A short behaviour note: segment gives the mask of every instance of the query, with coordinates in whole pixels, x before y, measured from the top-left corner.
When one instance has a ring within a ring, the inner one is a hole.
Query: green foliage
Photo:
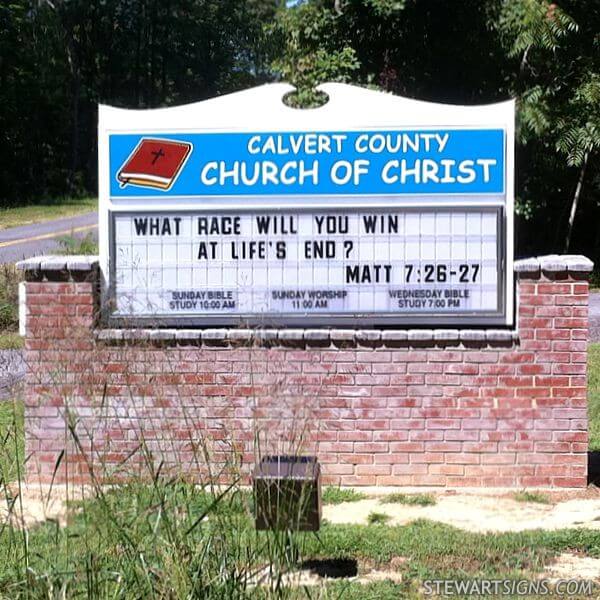
[[[23,474],[24,452],[24,435],[23,402],[19,400],[0,400],[0,499],[5,507],[6,495],[6,485],[18,478],[19,474]],[[0,528],[2,528],[2,521],[0,517]]]
[[[582,64],[582,56],[575,56],[565,50],[569,44],[583,44],[582,36],[587,32],[582,32],[572,17],[560,7],[545,0],[518,0],[504,4],[497,23],[497,28],[504,43],[509,57],[519,58],[519,76],[515,81],[513,90],[519,97],[519,135],[523,142],[548,136],[547,144],[552,143],[561,152],[565,154],[569,165],[580,165],[585,152],[593,148],[594,126],[587,121],[594,111],[586,110],[587,101],[595,97],[594,82],[597,76],[591,63]],[[579,81],[582,76],[586,81]]]
[[[315,107],[327,100],[314,88],[325,81],[350,82],[420,99],[466,105],[517,98],[518,118],[516,163],[517,251],[519,255],[561,251],[577,183],[581,178],[572,250],[600,258],[600,203],[600,159],[600,5],[597,0],[510,0],[428,0],[307,0],[289,10],[282,0],[169,0],[40,1],[13,0],[0,6],[0,130],[3,152],[0,174],[0,206],[57,196],[85,194],[96,190],[96,107],[98,102],[133,108],[168,106],[204,99],[277,79],[291,82],[298,89],[285,100],[293,107]]]
[[[73,235],[63,236],[58,239],[60,248],[59,254],[70,255],[98,255],[98,245],[95,237],[93,233],[88,233],[83,237],[77,237]]]
[[[350,488],[332,487],[330,486],[323,489],[322,500],[324,504],[340,504],[344,502],[356,502],[367,498],[367,495],[361,492],[358,492]]]
[[[436,505],[436,498],[431,494],[414,494],[392,493],[382,497],[380,500],[381,503],[397,503],[406,505],[429,506]]]
[[[547,242],[552,244],[549,249],[556,251],[570,245],[575,216],[580,207],[588,213],[598,207],[585,203],[600,189],[595,161],[600,147],[600,93],[598,85],[600,76],[600,6],[592,0],[566,0],[559,5],[545,0],[515,0],[503,3],[494,26],[501,40],[508,58],[515,59],[515,74],[509,85],[510,93],[518,98],[518,142],[532,147],[523,163],[527,169],[522,175],[517,190],[522,214],[532,218],[554,219]],[[598,229],[584,225],[575,226],[588,237],[575,243],[578,250],[591,253],[590,240],[598,240]],[[532,238],[530,246],[540,245],[539,239]],[[593,171],[584,183],[586,169]],[[542,190],[547,190],[548,199],[544,198]],[[563,235],[566,241],[563,247],[560,239]]]
[[[508,39],[508,55],[512,57],[519,57],[533,49],[540,49],[552,51],[556,50],[564,38],[571,32],[577,31],[577,25],[572,18],[557,5],[549,3],[545,0],[516,0],[504,3],[498,22],[499,31]]]
[[[592,451],[600,452],[600,344],[590,344],[588,348],[588,402],[589,424],[589,450]]]
[[[263,33],[263,20],[272,19],[279,2],[263,0],[172,0],[165,2],[150,0],[105,0],[98,2],[83,0],[62,0],[46,1],[13,0],[0,6],[0,107],[0,134],[4,153],[0,173],[0,205],[65,194],[73,196],[96,189],[97,158],[96,153],[97,103],[101,102],[131,108],[146,108],[191,102],[248,87],[271,78],[269,69],[272,39]]]
[[[407,0],[367,0],[366,4],[374,9],[377,14],[383,17],[388,17],[399,11],[405,10]]]
[[[296,86],[297,92],[288,98],[289,105],[305,108],[315,107],[323,103],[323,99],[315,89],[317,84],[327,81],[349,82],[358,67],[355,51],[347,45],[342,44],[338,47],[337,25],[338,17],[334,10],[328,9],[315,2],[308,2],[292,10],[283,10],[279,12],[278,19],[272,28],[273,35],[282,42],[283,50],[273,63],[273,69],[285,80]]]
[[[572,166],[581,166],[584,162],[585,156],[600,150],[600,70],[596,72],[587,72],[582,74],[583,79],[574,90],[572,96],[568,101],[568,111],[566,115],[557,119],[557,129],[558,139],[556,145],[557,149],[566,156],[568,164]]]
[[[535,492],[523,490],[524,491],[519,492],[514,495],[514,499],[519,502],[528,503],[550,504],[550,500],[547,495],[539,492]]]
[[[20,274],[14,266],[10,264],[0,264],[0,332],[7,331],[16,331],[18,328],[18,285],[21,280]]]

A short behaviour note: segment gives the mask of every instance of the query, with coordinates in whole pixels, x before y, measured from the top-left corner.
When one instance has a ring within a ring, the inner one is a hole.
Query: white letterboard
[[[293,88],[280,82],[189,105],[142,111],[99,107],[99,248],[104,313],[113,325],[212,327],[248,325],[283,327],[418,327],[505,326],[514,324],[513,237],[514,189],[514,101],[480,106],[455,106],[422,102],[343,84],[325,84],[319,88],[329,97],[326,104],[313,110],[292,110],[281,100]]]
[[[230,317],[275,320],[306,315],[336,316],[379,315],[383,320],[400,316],[493,315],[500,313],[498,237],[500,213],[496,210],[389,210],[375,209],[355,211],[281,211],[166,213],[140,212],[114,215],[115,262],[114,271],[117,316],[200,317],[226,323]]]

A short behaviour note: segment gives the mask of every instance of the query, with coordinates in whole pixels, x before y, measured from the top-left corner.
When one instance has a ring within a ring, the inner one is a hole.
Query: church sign
[[[318,110],[296,110],[283,105],[282,98],[290,86],[274,84],[187,106],[144,111],[101,107],[99,128],[100,238],[104,291],[112,319],[171,324],[222,326],[241,324],[308,326],[331,325],[510,325],[513,321],[512,251],[514,103],[508,102],[484,106],[463,107],[426,103],[339,84],[322,85],[330,101]]]

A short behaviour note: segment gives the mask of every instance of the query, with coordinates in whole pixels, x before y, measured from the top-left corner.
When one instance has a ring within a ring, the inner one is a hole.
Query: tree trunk
[[[589,151],[585,153],[579,176],[572,201],[568,224],[567,233],[564,248],[564,253],[568,253],[570,246],[574,221],[581,192],[586,169],[589,157]]]
[[[69,27],[63,22],[63,30],[65,34],[66,50],[67,58],[69,66],[71,79],[71,152],[69,173],[67,181],[68,190],[72,194],[76,192],[76,176],[79,160],[79,122],[80,94],[81,76],[73,29]]]

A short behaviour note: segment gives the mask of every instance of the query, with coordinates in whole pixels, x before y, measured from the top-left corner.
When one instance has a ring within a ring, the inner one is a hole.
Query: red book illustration
[[[173,185],[189,156],[192,150],[192,143],[162,139],[142,138],[125,162],[118,171],[117,178],[120,183],[121,187],[130,184],[167,190]]]

